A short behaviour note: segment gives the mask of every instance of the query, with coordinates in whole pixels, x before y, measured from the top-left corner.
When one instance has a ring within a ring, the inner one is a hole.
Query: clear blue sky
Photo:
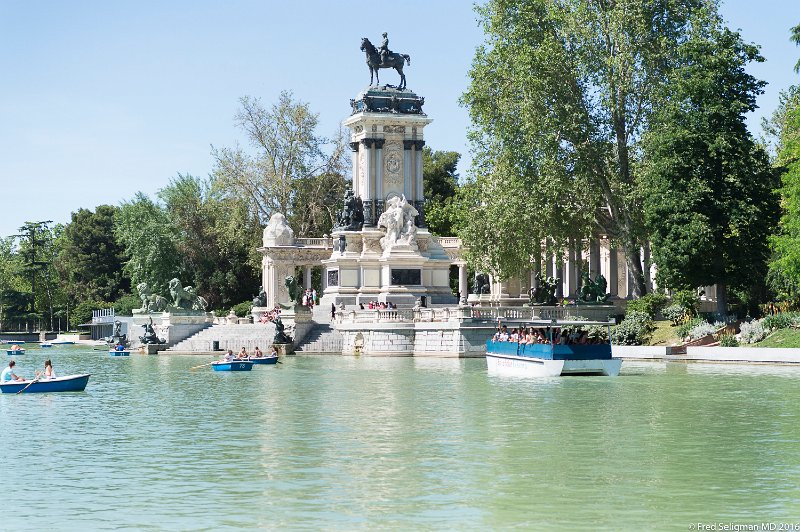
[[[232,121],[239,96],[252,95],[270,104],[286,88],[320,114],[322,134],[330,135],[349,114],[349,100],[370,81],[359,46],[362,35],[376,41],[388,30],[392,49],[412,56],[411,66],[406,68],[409,88],[426,97],[425,111],[435,122],[426,128],[426,141],[433,149],[467,151],[468,114],[457,102],[468,83],[467,74],[475,48],[483,38],[468,0],[406,1],[399,3],[327,1],[283,2],[251,1],[68,1],[0,0],[0,236],[14,234],[25,221],[47,220],[68,223],[71,211],[126,200],[139,190],[152,195],[179,172],[206,176],[213,166],[209,146],[230,146],[242,140]],[[800,50],[788,41],[788,29],[800,21],[800,3],[796,0],[727,0],[722,11],[732,27],[741,29],[745,39],[760,44],[767,63],[753,66],[750,72],[770,83],[759,101],[761,108],[749,123],[760,134],[760,118],[774,109],[779,91],[800,80],[792,69]],[[381,81],[395,83],[397,75],[384,69]]]

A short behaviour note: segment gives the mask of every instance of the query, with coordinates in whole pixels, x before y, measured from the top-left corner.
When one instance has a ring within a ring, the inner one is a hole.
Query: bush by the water
[[[630,301],[627,306],[627,311],[636,311],[643,312],[649,315],[651,319],[655,319],[657,313],[665,307],[668,301],[668,299],[665,294],[657,292],[652,292],[637,299]]]
[[[78,325],[85,324],[92,321],[92,312],[95,310],[109,308],[110,304],[100,301],[93,301],[83,301],[71,310],[70,315],[70,323],[73,328],[77,328]]]
[[[676,335],[680,338],[686,338],[691,330],[702,323],[706,322],[700,318],[695,317],[688,320],[679,325],[676,330]]]
[[[731,334],[726,334],[722,333],[719,338],[719,345],[722,347],[738,347],[739,343],[735,335]]]
[[[743,322],[740,326],[740,330],[739,339],[741,343],[748,344],[756,343],[764,339],[768,333],[764,328],[760,320],[754,320],[750,322]]]
[[[141,308],[142,304],[140,298],[132,294],[125,294],[115,301],[113,305],[117,315],[126,316],[131,316],[134,309]]]
[[[663,317],[671,322],[673,326],[677,326],[689,317],[688,316],[686,309],[682,306],[678,304],[674,304],[665,308],[662,312]]]
[[[761,320],[762,326],[766,331],[773,331],[793,327],[800,323],[800,314],[793,312],[782,312],[771,315],[767,315]]]
[[[646,312],[633,310],[627,312],[624,320],[612,330],[611,334],[613,343],[619,345],[645,345],[649,340],[654,330],[654,325],[652,320]]]
[[[713,325],[704,321],[694,326],[689,332],[688,335],[691,340],[696,340],[715,333],[723,324]]]

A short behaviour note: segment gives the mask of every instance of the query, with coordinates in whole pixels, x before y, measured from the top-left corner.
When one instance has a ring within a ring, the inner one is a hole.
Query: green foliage
[[[126,316],[131,316],[133,310],[141,307],[142,305],[140,298],[133,294],[128,293],[121,296],[113,303],[113,306],[117,315]]]
[[[769,254],[768,237],[778,218],[777,174],[771,169],[765,151],[755,143],[747,129],[744,116],[756,108],[756,99],[765,84],[745,72],[748,63],[763,61],[756,46],[743,43],[739,34],[723,27],[720,19],[699,10],[687,41],[679,47],[679,66],[670,77],[669,98],[653,115],[657,125],[645,135],[645,161],[641,192],[644,199],[644,211],[651,237],[660,285],[677,289],[717,284],[719,305],[725,304],[725,286],[756,291],[763,286]]]
[[[761,321],[763,328],[768,331],[772,331],[796,326],[800,321],[800,314],[792,312],[783,312],[765,316]]]
[[[738,347],[739,343],[736,337],[736,335],[732,334],[726,334],[724,333],[719,336],[719,346],[724,347]]]
[[[692,290],[680,290],[673,293],[671,297],[674,305],[680,305],[690,317],[697,315],[701,298]]]
[[[672,326],[677,326],[684,321],[688,320],[688,315],[686,309],[682,306],[678,304],[672,304],[664,309],[662,312],[663,317],[671,322]]]
[[[751,344],[759,342],[768,336],[769,331],[763,327],[761,320],[754,320],[749,322],[743,322],[740,326],[740,332],[739,337],[742,343],[747,344]]]
[[[627,313],[624,320],[612,330],[611,337],[613,343],[617,345],[646,345],[655,329],[654,323],[647,313],[634,310]]]
[[[694,317],[680,324],[676,329],[676,334],[678,337],[683,339],[689,336],[690,331],[699,325],[706,322],[702,318]]]
[[[240,303],[233,306],[232,309],[238,317],[246,317],[250,312],[252,308],[252,301],[246,301],[241,303]]]
[[[470,137],[474,147],[473,168],[477,190],[466,229],[459,232],[470,251],[468,258],[475,268],[486,269],[502,277],[521,271],[531,256],[537,256],[543,240],[548,236],[553,253],[564,249],[567,239],[587,236],[598,227],[625,251],[638,296],[646,292],[639,251],[645,239],[636,161],[641,134],[649,128],[651,111],[658,108],[665,95],[663,88],[689,24],[687,13],[707,3],[697,0],[669,0],[662,2],[563,2],[558,0],[490,1],[478,9],[487,39],[477,50],[470,73],[471,84],[463,99],[470,111],[475,128]]]
[[[92,311],[100,309],[108,308],[109,304],[101,301],[89,300],[82,301],[71,310],[70,315],[70,326],[74,329],[83,324],[90,323],[92,318]]]
[[[656,315],[660,311],[666,306],[668,299],[665,294],[658,292],[653,292],[631,301],[627,303],[626,312],[635,311],[643,312],[649,315],[651,319],[655,319]]]
[[[424,195],[426,199],[424,209],[428,229],[433,233],[440,236],[455,236],[455,225],[458,219],[458,214],[452,211],[458,208],[458,203],[454,200],[459,187],[458,181],[457,166],[460,156],[459,152],[449,151],[433,151],[428,147],[423,147],[423,157]]]
[[[344,194],[350,186],[350,182],[346,180],[342,174],[334,173],[326,173],[318,175],[298,178],[294,182],[295,190],[291,200],[291,213],[287,221],[294,231],[296,237],[304,237],[317,238],[325,234],[330,234],[335,223],[338,213],[342,210]]]
[[[114,237],[114,217],[117,209],[112,206],[102,205],[97,207],[94,212],[86,209],[80,209],[72,214],[71,221],[65,228],[61,237],[61,247],[58,257],[58,267],[64,279],[68,294],[73,301],[86,298],[107,301],[113,301],[130,289],[130,279],[124,273],[123,267],[127,259],[123,248]]]

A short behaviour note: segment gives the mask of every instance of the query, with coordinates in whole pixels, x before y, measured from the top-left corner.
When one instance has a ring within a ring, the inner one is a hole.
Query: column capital
[[[416,150],[422,150],[422,149],[425,145],[425,141],[423,140],[415,140],[414,143]]]
[[[414,145],[416,141],[412,140],[403,140],[403,144],[404,150],[411,150],[411,149]]]
[[[378,138],[374,138],[373,141],[376,149],[382,149],[385,142],[385,139]]]
[[[366,148],[370,148],[374,145],[373,144],[376,139],[370,138],[364,138],[360,141]]]

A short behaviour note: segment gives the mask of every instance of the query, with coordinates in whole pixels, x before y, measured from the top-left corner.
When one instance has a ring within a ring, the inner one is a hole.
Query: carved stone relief
[[[388,185],[399,185],[403,184],[402,165],[403,156],[402,149],[402,145],[398,142],[387,142],[384,148],[385,169],[385,178]]]
[[[405,126],[397,125],[385,125],[387,126],[383,126],[383,129],[384,133],[396,133],[400,134],[405,133]]]

